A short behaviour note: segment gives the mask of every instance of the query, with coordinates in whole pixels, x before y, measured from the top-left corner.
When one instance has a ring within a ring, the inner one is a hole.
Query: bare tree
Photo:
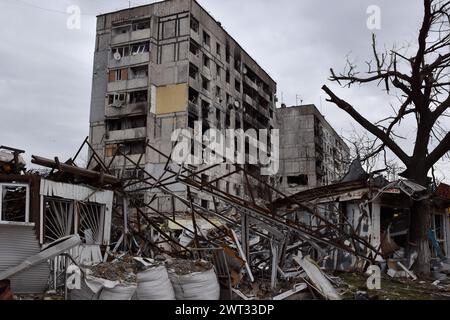
[[[381,145],[377,145],[377,140],[372,138],[367,131],[359,131],[354,128],[348,135],[348,138],[344,137],[343,139],[350,145],[350,152],[349,165],[354,159],[358,159],[366,172],[371,173],[375,171],[379,172],[384,172],[388,179],[396,180],[402,168],[395,159],[390,156],[385,148]],[[382,171],[379,170],[383,167]]]
[[[326,85],[322,88],[330,98],[326,101],[331,102],[347,113],[358,123],[375,137],[374,155],[388,149],[403,163],[407,170],[400,175],[424,186],[429,184],[428,174],[435,164],[450,152],[450,134],[444,123],[449,122],[450,97],[450,1],[436,0],[424,0],[424,15],[417,41],[414,45],[414,55],[407,56],[407,49],[400,49],[378,52],[375,34],[373,38],[373,60],[366,63],[368,68],[366,72],[360,73],[355,65],[348,61],[345,70],[338,74],[331,69],[331,81],[336,82],[342,86],[350,88],[354,85],[376,84],[390,95],[395,95],[398,99],[398,105],[392,107],[393,115],[376,123],[371,122],[350,103],[340,98]],[[416,271],[422,274],[429,274],[431,256],[427,233],[431,224],[430,201],[415,202],[411,210],[411,242],[416,244],[419,255],[417,262]],[[414,138],[414,151],[409,155],[399,143],[399,135],[395,132],[407,118],[411,118],[417,126],[417,133]]]

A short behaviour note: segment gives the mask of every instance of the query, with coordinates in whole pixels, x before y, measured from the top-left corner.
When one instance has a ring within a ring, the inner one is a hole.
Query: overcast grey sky
[[[64,159],[71,157],[88,134],[90,101],[96,15],[129,7],[128,0],[0,0],[0,144],[26,149],[28,157],[33,154]],[[296,105],[296,95],[300,96],[304,104],[315,103],[339,134],[348,135],[353,127],[360,129],[345,113],[325,101],[326,97],[320,89],[323,84],[328,84],[329,68],[342,69],[347,55],[361,66],[370,56],[371,31],[367,27],[367,8],[373,4],[381,8],[381,30],[376,30],[379,44],[390,48],[394,44],[401,45],[414,41],[418,33],[422,12],[422,0],[291,0],[201,0],[199,1],[278,83],[278,95],[288,105]],[[379,119],[389,111],[387,97],[378,88],[370,87],[339,89],[331,85],[339,95],[358,106],[358,110],[373,120]],[[66,9],[71,5],[77,5],[82,9],[81,29],[68,30]],[[450,181],[450,166],[447,160],[439,166],[438,176],[446,175]],[[412,134],[414,130],[405,123],[401,131],[404,135]],[[155,2],[147,0],[132,0],[132,6]],[[404,147],[409,150],[412,146],[405,142]]]

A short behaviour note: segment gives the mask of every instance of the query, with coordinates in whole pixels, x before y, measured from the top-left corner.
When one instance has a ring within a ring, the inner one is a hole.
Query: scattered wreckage
[[[349,173],[341,182],[288,196],[246,166],[232,165],[229,174],[206,182],[202,175],[214,167],[194,168],[173,163],[171,158],[148,144],[148,148],[166,160],[164,170],[155,174],[117,149],[115,157],[121,155],[132,167],[132,175],[115,175],[101,159],[86,139],[74,158],[63,162],[32,155],[32,163],[49,169],[45,174],[26,171],[21,149],[0,147],[0,185],[2,197],[0,204],[0,300],[49,293],[71,300],[214,300],[225,299],[260,300],[345,299],[349,289],[339,272],[363,274],[375,265],[391,281],[421,282],[412,270],[417,254],[413,244],[408,241],[409,211],[412,202],[430,196],[433,204],[433,224],[429,236],[434,258],[432,282],[435,288],[447,288],[447,275],[450,270],[447,257],[450,247],[449,212],[450,198],[444,185],[432,192],[408,180],[391,182],[362,172],[357,161],[353,163]],[[249,196],[236,196],[219,187],[219,182],[233,175],[244,176]],[[179,201],[187,208],[183,213],[161,209],[153,203],[161,195],[169,202]],[[86,168],[77,166],[76,159],[84,146],[88,148],[90,157]],[[191,197],[194,192],[213,201],[214,207],[203,206]],[[187,190],[185,197],[174,191],[173,185],[180,185]],[[354,293],[354,299],[365,295],[360,290]],[[139,197],[144,191],[149,199]]]

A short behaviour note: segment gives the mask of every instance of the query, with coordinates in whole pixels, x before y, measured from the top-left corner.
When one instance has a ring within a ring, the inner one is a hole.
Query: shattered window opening
[[[1,197],[0,208],[1,215],[0,218],[0,222],[8,222],[29,223],[29,185],[7,184],[0,184]]]
[[[148,20],[144,21],[134,22],[132,26],[132,30],[135,31],[141,30],[150,29],[150,20]]]
[[[288,176],[287,179],[289,185],[296,185],[307,186],[309,181],[308,180],[308,175],[301,174],[303,175],[295,176]]]

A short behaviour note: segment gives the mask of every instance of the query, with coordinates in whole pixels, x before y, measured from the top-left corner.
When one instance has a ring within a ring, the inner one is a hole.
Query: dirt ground
[[[414,281],[403,279],[392,279],[385,275],[382,278],[380,290],[369,291],[366,284],[367,280],[367,276],[365,275],[352,273],[341,273],[336,275],[345,282],[341,287],[344,299],[349,300],[353,300],[359,296],[359,299],[380,300],[450,300],[450,284],[441,283],[437,286],[432,284],[434,280],[422,281],[420,280]],[[367,294],[356,294],[359,292],[364,292]]]

